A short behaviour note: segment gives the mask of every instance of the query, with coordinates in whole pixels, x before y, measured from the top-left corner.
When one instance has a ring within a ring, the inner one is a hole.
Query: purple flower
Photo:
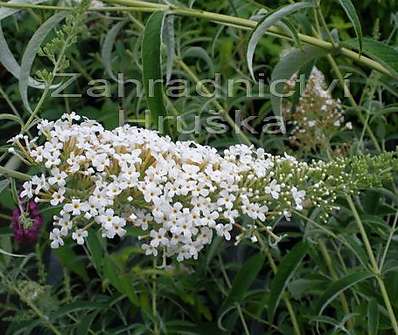
[[[41,227],[43,224],[43,218],[39,211],[37,203],[33,201],[29,201],[26,203],[21,203],[19,208],[15,208],[12,213],[12,217],[11,219],[12,223],[11,226],[14,234],[15,240],[20,243],[32,243],[36,241]]]

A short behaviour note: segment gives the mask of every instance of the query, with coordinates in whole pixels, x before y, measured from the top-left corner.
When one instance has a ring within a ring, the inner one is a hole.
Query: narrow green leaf
[[[371,299],[368,304],[367,316],[368,322],[368,335],[376,335],[378,334],[379,324],[379,315],[378,304],[376,299]]]
[[[131,278],[126,278],[126,276],[122,274],[119,268],[115,263],[113,259],[109,256],[104,258],[103,263],[104,276],[108,279],[112,286],[116,288],[120,293],[125,294],[134,305],[138,306],[139,302],[138,298],[131,284],[132,281]]]
[[[323,310],[342,292],[360,282],[370,278],[374,275],[369,272],[356,272],[347,275],[339,280],[333,282],[325,291],[321,297],[318,303],[317,312],[318,310],[318,315],[322,314]]]
[[[59,12],[51,17],[44,23],[38,28],[28,43],[21,61],[21,65],[19,81],[19,89],[22,101],[25,107],[28,111],[32,112],[32,109],[30,107],[28,99],[28,83],[31,70],[34,61],[39,50],[41,45],[47,36],[68,14],[67,12]]]
[[[20,73],[20,66],[16,60],[9,47],[4,35],[1,24],[2,20],[10,16],[15,14],[20,11],[20,9],[0,8],[0,62],[15,78],[19,79]],[[35,0],[31,1],[21,0],[13,0],[9,3],[22,4],[26,3],[39,4],[48,0]],[[44,85],[30,77],[29,76],[28,84],[32,87],[43,89]]]
[[[113,79],[117,82],[117,78],[114,74],[112,70],[112,50],[115,43],[115,40],[118,34],[123,27],[126,23],[128,21],[120,21],[120,22],[114,25],[107,33],[103,44],[101,50],[101,55],[102,61],[104,65],[106,73]]]
[[[85,335],[89,334],[89,330],[91,325],[98,314],[98,311],[95,311],[81,318],[80,319],[79,324],[76,330],[76,334],[79,335]]]
[[[397,80],[398,76],[398,51],[392,47],[388,45],[370,38],[363,38],[363,43],[362,52],[369,57],[377,61],[391,71],[393,75]],[[347,47],[356,49],[358,48],[358,44],[356,39],[352,39],[343,42],[342,44]]]
[[[0,248],[0,254],[12,257],[25,258],[29,256],[25,255],[11,253],[7,251]]]
[[[291,35],[294,41],[295,46],[298,48],[302,48],[302,43],[299,37],[299,34],[297,30],[291,22],[287,19],[284,19],[280,22],[279,22],[277,26],[281,28],[287,32]]]
[[[54,320],[70,313],[82,312],[84,311],[95,310],[99,310],[104,307],[105,307],[105,304],[97,302],[89,301],[83,301],[79,300],[81,301],[75,301],[65,305],[63,305],[56,310],[51,316],[51,319]]]
[[[166,70],[166,80],[167,84],[170,81],[175,57],[175,43],[174,20],[174,16],[172,15],[167,15],[164,22],[163,33],[163,40],[166,46],[167,55]]]
[[[351,0],[337,0],[341,6],[342,6],[353,26],[358,40],[359,50],[362,51],[362,43],[363,45],[362,39],[363,39],[361,23],[357,14],[354,6]]]
[[[97,235],[97,231],[93,230],[90,230],[88,234],[87,241],[87,246],[91,256],[91,259],[98,273],[100,274],[102,270],[104,254],[104,249]]]
[[[81,257],[78,256],[73,250],[71,245],[66,245],[61,248],[57,249],[53,249],[54,254],[57,256],[61,264],[69,270],[75,273],[88,282],[89,278],[86,268],[86,265]]]
[[[300,264],[307,253],[309,247],[307,242],[303,241],[292,248],[286,256],[284,257],[279,265],[278,270],[271,284],[271,290],[268,303],[268,313],[270,322],[272,322],[276,310],[282,297],[283,293]]]
[[[163,78],[161,64],[161,42],[162,29],[165,16],[165,12],[156,12],[151,15],[146,24],[144,34],[142,45],[143,75],[143,81],[147,103],[151,114],[151,120],[152,126],[158,129],[160,116],[166,116],[166,110],[163,98]]]
[[[0,180],[0,194],[7,188],[10,183],[8,179],[3,179],[5,180]]]
[[[253,60],[255,49],[262,36],[263,36],[270,27],[274,25],[282,19],[291,14],[300,10],[307,8],[314,7],[314,4],[309,2],[299,2],[301,3],[296,3],[285,6],[265,16],[265,17],[262,21],[258,23],[256,27],[251,34],[248,45],[246,58],[247,60],[249,71],[254,80],[255,80],[253,68]]]
[[[280,86],[288,80],[297,72],[303,67],[313,61],[327,54],[327,51],[316,47],[310,46],[303,46],[303,49],[295,49],[283,57],[281,59],[278,64],[274,68],[271,77],[271,100],[273,111],[276,116],[281,116],[281,107],[283,96]]]
[[[0,114],[0,120],[8,120],[16,122],[20,125],[23,126],[23,121],[17,116],[13,114]]]
[[[347,241],[346,246],[350,248],[365,268],[368,266],[368,258],[366,252],[363,247],[362,243],[358,237],[354,235],[347,235],[343,236],[343,239]]]
[[[351,319],[356,315],[351,313],[349,314],[344,316],[343,320],[338,320],[338,321],[330,317],[325,316],[321,316],[313,317],[310,319],[310,323],[322,323],[326,325],[329,325],[334,326],[334,330],[330,334],[336,335],[345,333],[343,334],[351,335],[351,334],[344,326],[347,320]]]
[[[249,258],[243,265],[240,270],[235,277],[232,283],[232,286],[229,293],[222,306],[221,311],[223,312],[228,308],[235,303],[238,303],[242,301],[245,295],[250,288],[264,264],[264,256],[260,253]]]

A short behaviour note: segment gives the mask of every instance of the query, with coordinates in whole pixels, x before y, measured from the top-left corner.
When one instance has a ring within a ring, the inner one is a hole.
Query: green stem
[[[0,175],[11,177],[21,180],[29,180],[31,177],[28,175],[17,171],[0,166]]]
[[[34,110],[27,121],[23,127],[22,126],[21,133],[22,133],[25,131],[29,130],[31,124],[34,120],[34,119],[40,110],[49,92],[51,83],[50,83],[48,84],[47,84],[41,96],[39,101],[36,106]]]
[[[15,115],[21,119],[21,115],[18,112],[16,108],[9,97],[8,96],[2,88],[1,86],[0,89],[0,94],[4,99],[7,103]]]
[[[74,24],[72,28],[72,32],[70,32],[64,41],[61,49],[58,54],[58,57],[55,62],[54,67],[50,75],[48,82],[47,82],[43,93],[41,96],[39,101],[22,130],[21,131],[22,133],[30,128],[32,123],[37,116],[44,102],[47,97],[51,87],[52,83],[53,83],[59,68],[60,68],[65,56],[67,49],[75,38],[77,33],[76,29],[81,23],[81,16],[80,16],[75,19]]]
[[[384,282],[375,256],[372,249],[370,242],[363,224],[355,205],[350,195],[346,197],[346,198],[350,208],[352,212],[358,228],[362,237],[363,242],[369,258],[371,267],[376,277],[377,282],[379,286],[380,292],[383,298],[395,335],[398,335],[398,325],[396,317]]]
[[[294,331],[294,334],[299,335],[301,335],[301,333],[297,318],[292,305],[289,299],[285,293],[282,297],[282,298],[288,310],[289,314],[290,315]],[[266,252],[266,254],[269,261],[273,272],[275,275],[277,271],[277,267],[267,247]]]
[[[386,246],[385,246],[382,258],[381,259],[379,267],[380,271],[383,269],[387,256],[392,240],[396,231],[396,229],[398,221],[398,212],[397,212],[394,219],[389,236],[387,240]]]
[[[156,280],[157,280],[156,276],[156,272],[155,270],[154,273],[152,277],[152,312],[154,320],[154,335],[160,335],[160,332],[158,327],[157,316],[157,285]],[[155,269],[156,271],[156,257],[153,262],[154,271]]]
[[[243,313],[242,310],[241,306],[238,304],[236,304],[236,305],[240,319],[241,319],[243,327],[245,334],[246,335],[250,335],[250,332],[248,327]]]
[[[290,316],[294,331],[294,335],[301,335],[301,332],[297,318],[292,305],[289,298],[287,294],[283,294],[282,299],[287,308],[288,312]],[[269,249],[263,241],[260,235],[261,234],[256,234],[259,242],[261,246],[261,248],[265,254],[270,264],[273,273],[276,274],[278,269],[269,250]]]
[[[331,275],[333,280],[336,281],[338,280],[338,276],[333,266],[333,263],[331,257],[323,240],[319,240],[318,243],[321,253],[325,261],[327,268]],[[350,315],[349,305],[347,301],[346,297],[344,293],[340,293],[339,297],[343,310],[346,315]],[[349,329],[353,329],[353,323],[351,319],[350,318],[347,322]]]
[[[8,8],[12,9],[21,10],[27,9],[28,10],[32,9],[54,11],[72,11],[76,9],[71,6],[64,6],[46,5],[38,4],[22,3],[0,2],[0,8]],[[129,7],[123,6],[115,6],[109,7],[103,6],[105,7],[91,7],[86,10],[94,12],[118,11],[141,11],[148,12],[155,11],[155,8],[146,6],[142,7],[135,7],[127,6]],[[40,23],[40,19],[38,16],[37,19],[38,23]]]
[[[237,309],[238,313],[242,323],[245,334],[246,335],[250,335],[250,332],[247,325],[241,306],[237,303],[235,305]],[[221,271],[223,275],[225,281],[229,290],[230,288],[231,290],[232,286],[231,282],[228,276],[224,266],[223,261],[220,255],[218,255],[218,259],[220,266]]]
[[[60,52],[57,60],[55,64],[49,81],[46,85],[45,89],[40,99],[33,112],[30,116],[28,120],[22,130],[22,132],[29,129],[29,128],[35,117],[36,117],[40,110],[50,90],[51,85],[53,82],[55,78],[56,74],[65,54],[68,45],[72,37],[68,35],[68,37],[65,41]]]

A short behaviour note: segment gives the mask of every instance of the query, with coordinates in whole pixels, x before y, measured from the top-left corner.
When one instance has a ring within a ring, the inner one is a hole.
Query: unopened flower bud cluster
[[[78,244],[84,244],[90,227],[99,229],[105,238],[124,237],[129,226],[139,228],[142,247],[146,254],[176,256],[178,260],[197,258],[199,252],[212,241],[214,234],[229,240],[234,227],[242,227],[240,219],[244,217],[253,222],[241,230],[253,232],[250,227],[263,227],[270,234],[269,222],[282,216],[289,219],[294,211],[301,211],[306,207],[318,206],[331,212],[338,191],[348,192],[357,187],[345,160],[341,159],[330,163],[318,162],[311,164],[300,162],[290,156],[272,156],[259,149],[243,145],[232,146],[221,155],[213,148],[189,142],[173,142],[170,138],[159,136],[155,131],[133,127],[127,125],[108,131],[95,121],[84,119],[72,112],[56,122],[42,121],[38,126],[40,137],[45,137],[45,142],[39,146],[39,138],[30,141],[21,135],[13,139],[17,154],[25,157],[26,161],[40,166],[42,172],[23,184],[21,197],[47,203],[59,209],[59,214],[54,217],[53,228],[50,234],[51,246],[55,248],[62,246],[69,235]],[[358,176],[366,178],[368,171],[360,165]],[[252,235],[248,237],[255,242],[256,238]]]
[[[352,129],[352,123],[345,123],[340,100],[335,100],[332,96],[330,91],[326,87],[325,77],[315,66],[309,77],[304,90],[300,95],[296,104],[288,103],[284,106],[283,111],[284,116],[290,129],[289,141],[295,147],[300,147],[301,150],[307,151],[316,150],[327,147],[333,136],[343,129]],[[298,79],[295,74],[287,84],[289,90],[294,89]]]

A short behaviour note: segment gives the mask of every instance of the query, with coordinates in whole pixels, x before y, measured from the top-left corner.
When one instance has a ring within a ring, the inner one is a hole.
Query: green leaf
[[[104,65],[106,73],[113,79],[117,82],[117,77],[113,74],[112,67],[112,50],[117,36],[120,31],[127,22],[128,21],[121,21],[113,26],[108,32],[106,35],[104,42],[101,49],[101,55],[102,61]]]
[[[222,312],[229,308],[233,304],[241,302],[246,294],[250,287],[253,283],[264,264],[264,256],[260,253],[249,258],[243,265],[240,270],[235,277],[233,281],[232,286],[229,293],[222,306],[221,310]]]
[[[357,14],[354,6],[351,0],[337,0],[341,6],[342,6],[348,17],[354,28],[355,32],[356,33],[360,52],[362,52],[362,46],[363,44],[362,39],[363,39],[361,23]]]
[[[388,45],[370,38],[363,38],[363,47],[362,52],[369,57],[377,61],[391,71],[395,78],[398,78],[398,51],[392,47]],[[352,39],[343,42],[342,44],[347,47],[356,49],[358,48],[356,39]]]
[[[0,194],[7,188],[10,183],[8,179],[3,179],[5,180],[0,180]]]
[[[318,303],[317,309],[318,315],[322,314],[323,310],[342,292],[358,283],[370,278],[374,275],[369,272],[356,272],[347,275],[339,280],[333,282],[325,291],[321,297]]]
[[[167,84],[170,81],[175,57],[175,43],[174,20],[174,16],[172,15],[167,15],[164,22],[163,33],[163,38],[162,38],[166,46],[167,55],[166,70],[166,80]]]
[[[271,290],[268,303],[268,313],[270,322],[272,322],[276,310],[282,297],[284,291],[308,251],[309,246],[308,246],[307,242],[303,241],[293,247],[285,257],[284,257],[279,265],[278,270],[271,284]]]
[[[63,305],[56,310],[51,316],[51,319],[54,320],[61,317],[71,313],[81,312],[85,311],[94,310],[99,310],[104,307],[105,307],[105,304],[103,303],[88,301],[83,301],[79,300],[81,301],[75,301],[65,305]]]
[[[287,32],[291,35],[294,41],[295,46],[298,48],[302,48],[302,43],[299,37],[299,34],[297,30],[294,26],[288,19],[284,19],[280,22],[279,22],[277,26],[281,28]]]
[[[25,107],[28,111],[32,113],[32,110],[29,104],[28,97],[28,87],[29,77],[33,63],[39,50],[41,45],[47,36],[68,14],[67,12],[59,12],[51,17],[44,23],[38,28],[28,43],[21,61],[21,65],[19,81],[19,89],[22,101]]]
[[[132,279],[127,277],[123,275],[121,271],[114,261],[111,256],[109,256],[104,258],[103,263],[104,276],[108,279],[112,286],[116,288],[120,293],[125,294],[129,298],[130,302],[137,306],[139,305],[139,301],[134,289],[132,285]]]
[[[351,313],[347,315],[345,315],[343,319],[338,321],[330,317],[324,316],[322,316],[312,317],[310,321],[312,323],[325,323],[323,324],[334,326],[334,331],[333,331],[329,333],[335,335],[339,334],[343,334],[351,335],[351,334],[344,326],[347,320],[351,319],[357,315]]]
[[[6,18],[19,12],[21,9],[0,8],[0,62],[15,78],[19,79],[21,70],[19,65],[12,53],[4,36],[3,29],[2,31],[1,21]],[[47,1],[45,0],[35,0],[31,1],[21,0],[13,0],[8,3],[22,4],[27,3],[37,4]],[[44,85],[30,77],[29,76],[28,85],[32,87],[43,89]]]
[[[283,83],[288,80],[297,72],[303,67],[311,62],[312,62],[320,57],[324,56],[328,53],[323,49],[311,46],[303,46],[303,49],[295,49],[283,57],[281,59],[278,64],[274,68],[271,77],[271,100],[273,111],[276,116],[281,116],[281,107],[283,96],[280,91],[279,83]]]
[[[90,327],[94,320],[97,316],[98,312],[96,311],[93,312],[85,316],[80,319],[79,324],[76,330],[76,334],[79,335],[85,335],[89,334],[89,331]]]
[[[351,250],[356,256],[361,263],[365,268],[368,266],[368,257],[365,250],[364,250],[362,242],[356,235],[344,235],[343,238],[346,242],[346,246],[351,249]]]
[[[314,7],[314,4],[307,2],[299,2],[301,3],[296,3],[285,6],[265,16],[265,17],[262,21],[258,23],[256,27],[251,34],[248,45],[246,58],[247,60],[249,71],[254,80],[255,80],[253,68],[253,60],[255,49],[262,36],[264,35],[269,28],[285,17],[293,13],[306,8]]]
[[[368,324],[368,335],[376,335],[378,334],[379,324],[379,315],[378,304],[376,299],[371,299],[368,304],[367,314]]]
[[[0,120],[8,120],[16,122],[21,126],[23,126],[23,121],[17,116],[13,114],[0,114]]]
[[[190,47],[185,50],[182,54],[183,59],[192,57],[193,58],[198,58],[202,60],[207,64],[209,73],[209,77],[213,77],[214,75],[214,64],[212,59],[204,48],[196,46],[194,47]]]
[[[151,15],[146,24],[144,34],[142,45],[143,75],[143,81],[147,103],[151,114],[151,124],[155,129],[159,129],[159,117],[167,115],[163,97],[163,78],[161,64],[161,38],[164,19],[166,14],[163,12],[156,12]]]
[[[100,274],[102,270],[104,254],[104,250],[103,246],[102,246],[97,234],[97,231],[91,229],[88,234],[87,239],[87,246],[91,256],[91,259],[98,273]]]
[[[88,282],[89,277],[86,270],[86,265],[83,261],[82,257],[79,257],[73,250],[71,245],[66,245],[61,248],[51,250],[58,258],[61,264],[65,267],[70,271],[75,273]]]

